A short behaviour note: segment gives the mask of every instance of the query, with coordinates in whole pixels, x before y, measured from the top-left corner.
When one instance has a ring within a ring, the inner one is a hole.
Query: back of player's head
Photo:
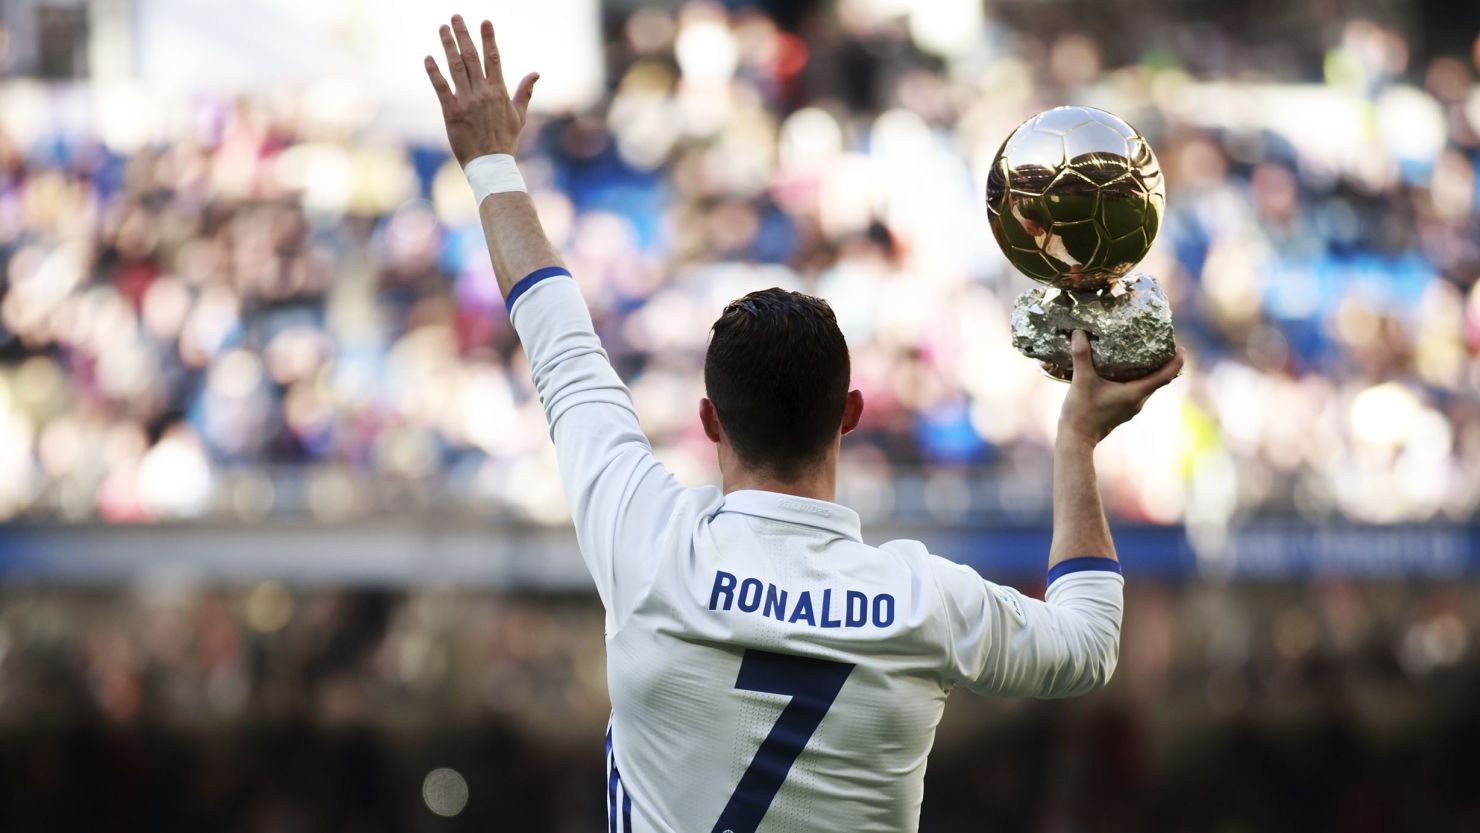
[[[753,292],[730,303],[713,327],[705,362],[705,382],[708,396],[737,456],[748,466],[781,480],[791,480],[822,460],[841,427],[849,388],[850,364],[847,346],[832,309],[824,300],[800,293],[774,288]]]

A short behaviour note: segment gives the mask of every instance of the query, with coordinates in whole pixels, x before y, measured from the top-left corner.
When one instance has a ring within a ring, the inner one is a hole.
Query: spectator
[[[612,91],[600,107],[536,125],[525,160],[535,198],[595,308],[604,342],[628,380],[659,455],[688,480],[712,478],[713,458],[693,415],[706,322],[726,300],[760,284],[799,287],[828,296],[842,319],[869,408],[846,453],[851,496],[891,513],[894,479],[933,465],[925,510],[942,521],[968,513],[1040,517],[1045,498],[976,506],[965,480],[1007,483],[1045,459],[1060,387],[1010,348],[1004,322],[1026,280],[1012,272],[988,237],[979,188],[996,145],[1026,115],[1066,100],[1103,105],[1145,129],[1169,173],[1168,216],[1146,267],[1167,286],[1194,372],[1106,446],[1101,476],[1111,511],[1124,519],[1218,527],[1253,514],[1385,522],[1472,517],[1480,503],[1480,247],[1475,161],[1480,139],[1475,70],[1458,55],[1425,55],[1396,28],[1358,19],[1302,27],[1270,47],[1256,15],[1210,27],[1179,19],[1111,18],[1079,30],[1046,18],[985,20],[974,4],[923,4],[903,17],[867,1],[787,15],[788,29],[757,7],[695,4],[631,12],[607,44]],[[565,515],[537,406],[485,258],[468,195],[443,151],[315,130],[290,102],[202,100],[174,139],[121,158],[89,134],[45,134],[23,143],[0,128],[0,363],[0,516],[144,521],[171,517],[309,515],[333,521],[435,501],[452,510],[560,523]],[[0,124],[36,123],[36,97],[10,96]]]

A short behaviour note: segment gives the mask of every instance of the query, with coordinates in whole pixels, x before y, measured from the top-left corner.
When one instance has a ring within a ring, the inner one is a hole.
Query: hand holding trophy
[[[1012,343],[1022,353],[1041,362],[1046,373],[1064,381],[1072,377],[1071,331],[1088,332],[1096,371],[1107,380],[1124,381],[1145,377],[1171,359],[1175,351],[1170,305],[1153,277],[1130,271],[1146,254],[1159,229],[1165,206],[1165,182],[1151,146],[1128,123],[1105,111],[1078,105],[1047,110],[1021,124],[1000,147],[987,179],[986,200],[992,230],[1005,255],[1018,270],[1047,287],[1030,289],[1017,299],[1012,319]]]

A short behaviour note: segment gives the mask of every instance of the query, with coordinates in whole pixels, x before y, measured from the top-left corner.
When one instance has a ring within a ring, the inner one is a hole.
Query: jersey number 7
[[[743,657],[735,687],[739,689],[791,696],[791,701],[783,710],[747,768],[710,833],[755,833],[795,761],[835,701],[855,665],[748,649]]]

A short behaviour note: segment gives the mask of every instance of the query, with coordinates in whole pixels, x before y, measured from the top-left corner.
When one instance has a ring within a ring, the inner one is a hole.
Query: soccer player
[[[1180,371],[1182,354],[1147,379],[1118,385],[1096,375],[1084,334],[1073,334],[1074,374],[1060,417],[1054,459],[1054,524],[1045,601],[1029,598],[906,540],[867,545],[856,513],[833,502],[841,437],[857,425],[865,402],[849,385],[849,354],[832,311],[821,299],[771,288],[732,302],[713,326],[698,417],[717,450],[723,485],[685,488],[652,456],[627,391],[604,353],[577,285],[544,234],[513,159],[537,76],[532,73],[507,93],[491,23],[481,24],[482,59],[461,17],[440,28],[450,83],[429,55],[424,65],[440,101],[451,147],[475,191],[492,262],[548,418],[580,548],[604,606],[608,681],[613,708],[607,739],[609,833],[751,833],[755,831],[915,831],[927,758],[948,692],[957,686],[997,697],[1065,697],[1096,690],[1110,678],[1117,660],[1124,583],[1098,495],[1092,452],[1098,442]]]

